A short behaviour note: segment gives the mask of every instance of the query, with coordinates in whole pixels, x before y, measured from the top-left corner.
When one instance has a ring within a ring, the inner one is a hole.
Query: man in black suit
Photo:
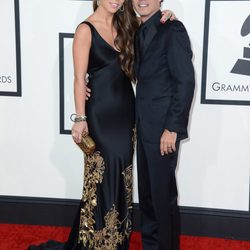
[[[164,24],[159,22],[161,14],[160,10],[161,0],[133,0],[134,8],[141,15],[142,24],[136,35],[135,44],[136,58],[135,65],[135,69],[137,77],[136,98],[137,148],[137,159],[139,194],[139,204],[140,202],[143,248],[145,250],[172,250],[179,249],[179,216],[177,202],[177,191],[175,175],[180,140],[187,137],[187,127],[189,116],[189,112],[193,97],[195,80],[190,43],[186,30],[182,23],[178,21],[168,21]]]

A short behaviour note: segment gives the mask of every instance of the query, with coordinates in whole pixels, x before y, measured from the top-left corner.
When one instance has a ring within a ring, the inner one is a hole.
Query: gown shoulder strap
[[[78,26],[82,24],[87,24],[90,28],[92,35],[95,30],[94,25],[93,27],[93,23],[92,25],[89,21],[84,21],[82,22],[81,22]]]

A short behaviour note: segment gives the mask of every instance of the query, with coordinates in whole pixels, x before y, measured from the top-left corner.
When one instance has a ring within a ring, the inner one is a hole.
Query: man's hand
[[[171,21],[175,20],[177,19],[174,13],[170,10],[163,10],[162,12],[162,16],[160,20],[161,23],[165,23],[169,18],[170,20]]]
[[[169,130],[165,129],[161,137],[160,142],[160,152],[163,157],[165,155],[163,154],[168,154],[173,152],[176,151],[176,146],[177,133],[175,132],[170,132]]]

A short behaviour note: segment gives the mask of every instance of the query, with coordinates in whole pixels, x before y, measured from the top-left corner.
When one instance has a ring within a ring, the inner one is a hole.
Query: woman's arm
[[[89,53],[91,45],[91,31],[87,24],[81,24],[77,29],[74,37],[73,46],[73,51],[74,73],[74,93],[75,109],[77,117],[81,116],[85,116],[85,111],[86,89],[86,76],[89,58]],[[72,128],[72,134],[73,138],[76,143],[80,143],[82,134],[88,132],[88,127],[86,121],[82,121],[80,122],[75,122]]]

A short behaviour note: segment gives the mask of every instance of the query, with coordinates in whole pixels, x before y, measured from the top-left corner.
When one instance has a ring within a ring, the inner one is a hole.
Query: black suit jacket
[[[192,53],[189,38],[185,28],[181,22],[177,21],[168,21],[164,24],[160,23],[154,27],[146,38],[145,43],[145,52],[140,59],[138,44],[138,36],[136,36],[135,43],[136,58],[135,59],[135,71],[137,76],[136,99],[136,121],[139,125],[140,132],[145,140],[151,143],[159,143],[161,135],[165,129],[176,132],[179,139],[183,139],[187,137],[187,128],[190,109],[193,97],[195,83],[193,66],[192,61]]]

